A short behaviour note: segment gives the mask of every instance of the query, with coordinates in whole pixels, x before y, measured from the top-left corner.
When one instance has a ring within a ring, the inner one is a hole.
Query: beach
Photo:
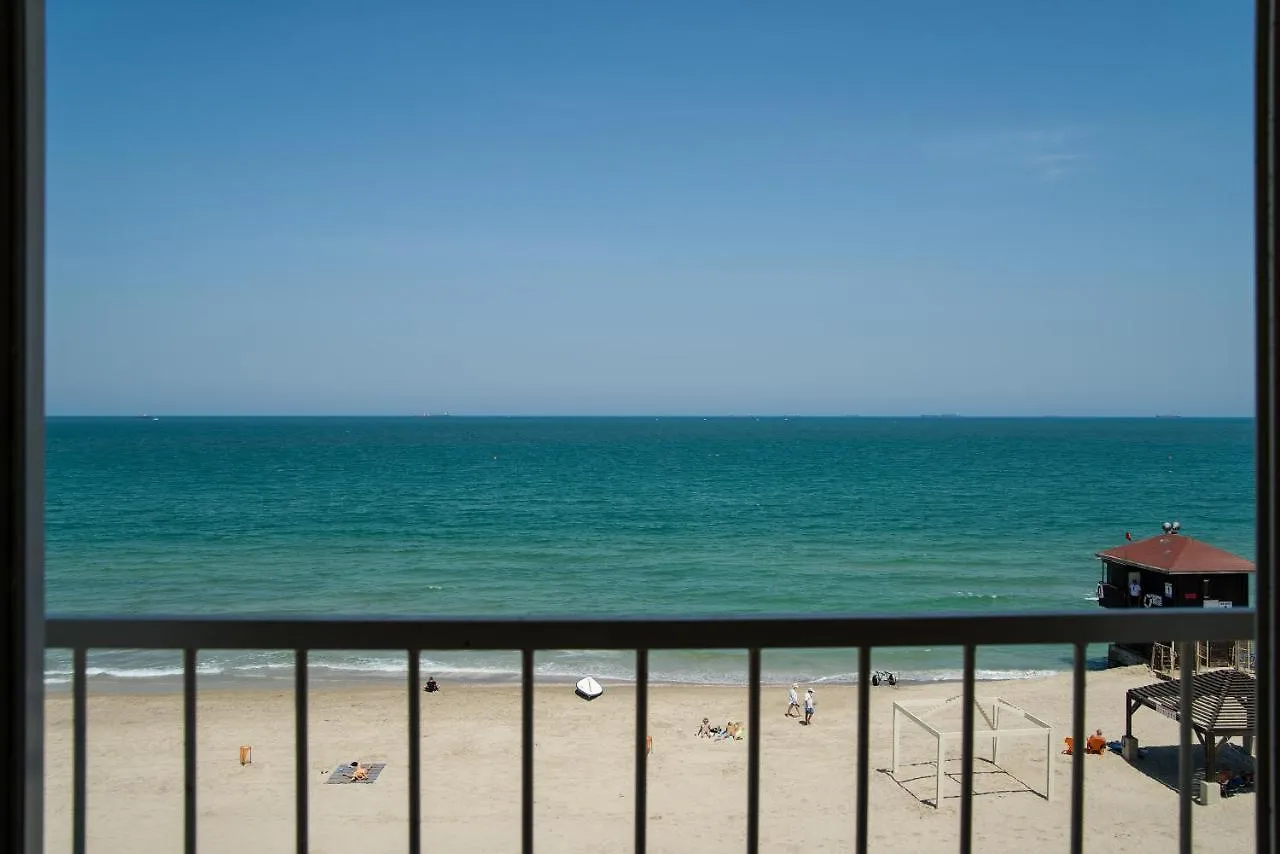
[[[407,691],[388,679],[314,688],[309,692],[310,840],[314,853],[408,851]],[[520,688],[444,681],[440,693],[421,695],[423,850],[513,852],[520,843]],[[571,685],[541,684],[535,690],[535,833],[539,852],[593,852],[631,849],[634,795],[634,687],[613,684],[593,703],[576,697]],[[201,689],[198,700],[198,810],[200,850],[292,851],[294,843],[293,700],[287,680],[266,685]],[[746,825],[747,742],[698,739],[694,733],[704,716],[714,725],[747,720],[745,687],[654,685],[649,691],[648,848],[658,852],[742,851]],[[87,837],[92,850],[180,850],[182,840],[182,697],[178,690],[98,690],[91,680],[88,704]],[[760,825],[762,851],[851,851],[854,828],[857,686],[819,686],[813,725],[785,717],[786,685],[762,687]],[[1061,674],[1043,678],[978,683],[978,697],[997,696],[1052,724],[1053,800],[1045,800],[1045,740],[1035,736],[1001,740],[997,766],[990,763],[989,740],[975,741],[974,850],[995,852],[1066,851],[1069,838],[1071,757],[1059,752],[1071,726],[1071,676]],[[874,851],[953,850],[959,836],[959,744],[949,750],[941,809],[933,807],[934,741],[925,732],[906,725],[901,736],[902,764],[897,780],[890,773],[893,702],[943,700],[961,693],[955,682],[871,687],[870,838]],[[1132,766],[1115,753],[1086,757],[1085,845],[1097,852],[1174,851],[1177,838],[1177,725],[1152,711],[1138,710],[1133,729],[1148,755]],[[46,703],[46,851],[71,851],[72,702],[68,692],[51,692]],[[1193,810],[1196,850],[1244,850],[1253,844],[1254,795],[1244,794]],[[1154,679],[1144,667],[1089,672],[1085,728],[1118,740],[1124,729],[1124,691]],[[327,784],[335,767],[353,762],[387,764],[373,784]],[[1245,761],[1242,751],[1228,747],[1220,762],[1235,767]],[[252,763],[240,765],[240,745],[252,745]],[[959,728],[959,710],[938,723]]]

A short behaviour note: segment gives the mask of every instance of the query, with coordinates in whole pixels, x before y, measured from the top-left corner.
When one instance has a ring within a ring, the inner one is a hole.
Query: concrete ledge
[[[1142,654],[1125,646],[1113,643],[1108,646],[1108,659],[1110,663],[1123,667],[1150,664],[1150,656]]]

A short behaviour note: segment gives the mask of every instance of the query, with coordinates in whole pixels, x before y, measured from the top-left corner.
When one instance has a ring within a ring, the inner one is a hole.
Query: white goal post
[[[974,740],[976,754],[978,739],[991,739],[991,763],[997,763],[1000,738],[1043,738],[1045,753],[1045,799],[1051,801],[1053,797],[1053,772],[1052,753],[1054,746],[1052,725],[999,697],[975,697]],[[892,776],[897,779],[899,771],[900,741],[903,724],[907,722],[914,723],[934,737],[936,744],[936,774],[934,806],[940,808],[945,772],[946,749],[949,742],[963,738],[963,730],[942,729],[929,722],[928,718],[945,709],[959,705],[964,701],[960,695],[942,701],[924,700],[894,702],[892,724]],[[1001,711],[1017,718],[1014,727],[1001,728]],[[987,725],[987,730],[979,727],[983,720]]]

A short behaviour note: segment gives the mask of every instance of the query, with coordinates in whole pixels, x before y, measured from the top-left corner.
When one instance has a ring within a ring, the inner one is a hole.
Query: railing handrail
[[[457,650],[574,649],[632,650],[889,647],[1052,644],[1248,639],[1256,634],[1254,609],[1134,609],[1086,613],[952,613],[917,616],[904,614],[581,618],[406,617],[223,616],[211,617],[91,617],[51,616],[46,623],[46,647],[57,649],[267,649],[368,650],[403,649]]]

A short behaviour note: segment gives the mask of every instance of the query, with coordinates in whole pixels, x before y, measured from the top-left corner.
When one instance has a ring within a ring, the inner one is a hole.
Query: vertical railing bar
[[[648,674],[648,650],[639,648],[636,652],[636,713],[634,839],[634,849],[637,854],[642,854],[646,849],[647,811],[647,794]]]
[[[1277,412],[1275,347],[1279,344],[1276,337],[1276,247],[1274,209],[1276,203],[1274,182],[1277,154],[1275,127],[1275,34],[1278,13],[1273,0],[1256,0],[1254,16],[1254,76],[1253,95],[1254,204],[1255,422],[1255,545],[1257,610],[1254,635],[1261,668],[1256,668],[1256,748],[1254,757],[1257,785],[1255,816],[1256,849],[1260,854],[1280,848],[1275,782],[1275,679],[1276,585],[1277,514],[1275,480]]]
[[[1193,771],[1192,740],[1192,721],[1195,644],[1183,641],[1179,643],[1180,698],[1179,705],[1180,748],[1179,755],[1179,854],[1192,854],[1192,793]],[[1211,770],[1206,768],[1206,780],[1210,779]]]
[[[759,847],[759,788],[760,766],[760,700],[761,650],[754,647],[749,650],[748,699],[748,781],[747,804],[747,854],[757,854]]]
[[[183,650],[183,700],[184,722],[183,726],[184,748],[184,851],[188,854],[195,854],[197,847],[197,728],[196,690],[197,668],[197,651],[191,647]]]
[[[869,819],[869,782],[870,724],[869,720],[870,674],[870,649],[862,646],[859,650],[858,670],[857,753],[856,786],[856,814],[855,851],[859,854],[866,854],[868,847]]]
[[[408,666],[409,718],[408,722],[409,760],[409,854],[421,854],[421,747],[420,726],[421,718],[419,677],[420,667],[420,652],[416,650],[408,650]]]
[[[1071,822],[1070,848],[1071,854],[1080,854],[1083,850],[1083,827],[1085,754],[1086,680],[1086,645],[1078,641],[1074,646],[1074,655],[1072,711],[1072,759]]]
[[[525,648],[522,652],[522,790],[522,854],[532,854],[534,847],[534,801],[533,797],[534,767],[533,715],[534,709],[534,650]]]
[[[73,854],[84,854],[86,841],[86,771],[87,767],[86,746],[87,719],[86,684],[87,657],[85,648],[75,648],[73,653]]]
[[[960,854],[970,854],[972,847],[972,803],[975,713],[975,686],[976,652],[974,644],[965,644],[963,657],[962,724],[961,742],[962,746],[960,834]],[[937,798],[941,802],[941,792]]]
[[[295,840],[296,854],[306,854],[309,848],[308,781],[308,651],[304,649],[295,650]]]

